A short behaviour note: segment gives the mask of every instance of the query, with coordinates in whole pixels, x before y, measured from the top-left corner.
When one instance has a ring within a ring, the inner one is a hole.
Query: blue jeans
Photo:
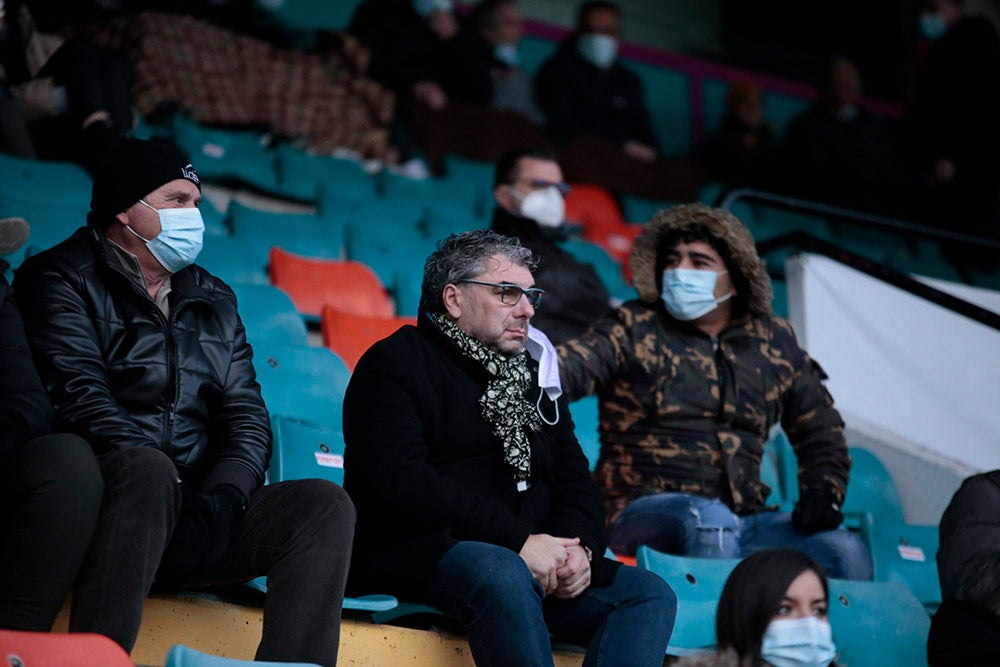
[[[824,531],[809,535],[800,532],[792,525],[790,512],[764,511],[754,515],[740,517],[718,500],[682,493],[665,492],[642,497],[629,503],[610,529],[609,545],[615,553],[633,555],[640,545],[647,545],[659,551],[677,555],[710,558],[741,558],[765,548],[784,547],[801,550],[818,562],[830,577],[863,580],[872,580],[873,564],[869,550],[860,538],[854,534],[842,529]]]
[[[465,627],[475,662],[479,667],[506,665],[522,667],[553,664],[550,635],[588,647],[583,666],[661,667],[678,606],[675,594],[664,581],[652,573],[631,567],[620,567],[611,586],[601,587],[591,586],[576,598],[565,600],[546,595],[518,554],[506,548],[484,543],[465,541],[453,546],[438,563],[430,583],[430,602],[440,610],[459,619]]]

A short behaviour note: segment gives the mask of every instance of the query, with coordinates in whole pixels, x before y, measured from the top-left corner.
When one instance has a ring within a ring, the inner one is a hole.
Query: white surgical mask
[[[717,276],[728,272],[726,270],[718,273],[708,270],[676,268],[663,270],[661,297],[669,313],[678,320],[687,321],[694,320],[710,312],[720,304],[733,296],[731,293],[717,300],[714,295]]]
[[[509,67],[515,67],[518,63],[518,53],[516,44],[502,43],[495,47],[493,57],[498,61]]]
[[[145,239],[129,226],[125,227],[134,235],[144,241],[151,254],[169,273],[175,273],[193,263],[203,247],[204,224],[200,211],[193,207],[156,209],[143,200],[139,200],[139,203],[158,213],[161,229],[160,233],[153,239]]]
[[[577,46],[579,54],[586,60],[595,66],[602,69],[608,68],[614,61],[617,55],[618,42],[616,38],[603,34],[584,34],[579,36]]]
[[[832,640],[832,630],[829,622],[811,616],[797,619],[775,619],[768,625],[762,641],[761,656],[772,667],[826,667],[836,658],[836,647]]]
[[[520,201],[519,211],[522,216],[533,220],[543,227],[548,228],[557,228],[563,223],[565,216],[565,201],[562,194],[556,186],[550,186],[541,189],[532,191],[527,195],[523,195],[511,186],[510,192]]]
[[[936,40],[943,36],[947,31],[947,25],[943,16],[939,13],[921,13],[919,17],[919,25],[920,31],[927,39]]]

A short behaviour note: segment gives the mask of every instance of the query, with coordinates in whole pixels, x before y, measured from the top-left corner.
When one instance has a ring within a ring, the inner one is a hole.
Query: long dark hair
[[[735,567],[727,580],[720,597],[716,617],[717,642],[719,649],[734,649],[742,663],[757,666],[763,664],[760,658],[762,639],[768,625],[779,609],[790,585],[799,575],[808,570],[815,572],[821,581],[825,597],[829,597],[827,579],[821,566],[805,553],[790,549],[765,549],[748,556]]]

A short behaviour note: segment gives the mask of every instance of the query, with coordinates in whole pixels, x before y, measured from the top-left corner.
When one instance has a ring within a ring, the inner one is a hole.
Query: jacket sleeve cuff
[[[243,494],[245,500],[249,500],[250,496],[260,485],[255,473],[246,466],[238,462],[232,461],[224,461],[217,464],[208,475],[203,484],[202,491],[208,491],[218,486],[227,485],[233,486]]]

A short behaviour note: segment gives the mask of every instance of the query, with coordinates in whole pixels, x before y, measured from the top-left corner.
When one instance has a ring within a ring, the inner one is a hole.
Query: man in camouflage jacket
[[[630,263],[639,296],[596,323],[584,336],[559,346],[563,387],[571,399],[594,393],[600,396],[602,453],[594,475],[603,489],[610,546],[618,553],[632,554],[640,544],[681,555],[737,558],[767,546],[800,547],[824,565],[831,577],[871,579],[872,561],[864,544],[848,531],[838,530],[850,463],[842,421],[823,383],[824,371],[799,346],[788,322],[772,314],[772,287],[748,229],[729,212],[693,203],[658,212],[635,241]],[[772,427],[780,422],[798,456],[800,500],[791,514],[765,505],[770,489],[761,479],[762,452]]]

